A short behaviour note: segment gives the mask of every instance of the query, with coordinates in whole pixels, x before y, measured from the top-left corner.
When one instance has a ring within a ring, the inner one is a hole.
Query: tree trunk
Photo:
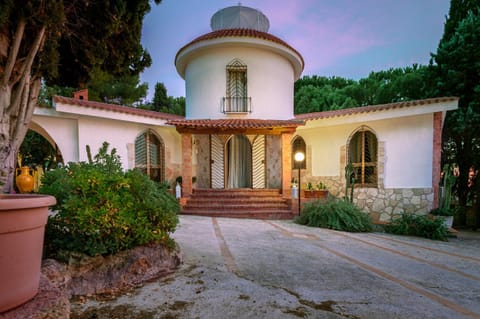
[[[4,72],[0,76],[0,192],[11,193],[14,189],[14,182],[17,154],[20,146],[28,130],[28,126],[36,106],[41,83],[41,78],[32,73],[32,67],[36,58],[42,47],[45,36],[46,27],[41,28],[36,35],[35,39],[29,48],[27,56],[19,56],[19,49],[21,46],[26,24],[25,20],[22,20],[18,23],[16,31],[8,48],[8,58],[4,67],[2,65]]]
[[[32,82],[28,81],[23,85],[21,104],[21,114],[5,114],[0,121],[0,182],[1,192],[6,193],[12,193],[14,190],[14,184],[15,170],[17,163],[17,155],[21,144],[28,130],[28,126],[33,114],[41,84],[41,80],[37,79]],[[13,94],[17,93],[15,89]],[[21,88],[16,89],[21,91]]]

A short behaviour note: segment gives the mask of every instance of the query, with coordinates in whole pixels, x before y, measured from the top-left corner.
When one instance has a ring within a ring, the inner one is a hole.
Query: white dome
[[[263,32],[268,32],[269,28],[269,20],[263,13],[258,10],[248,7],[239,5],[225,8],[218,11],[212,16],[210,25],[213,31],[216,31],[224,29],[251,29]]]

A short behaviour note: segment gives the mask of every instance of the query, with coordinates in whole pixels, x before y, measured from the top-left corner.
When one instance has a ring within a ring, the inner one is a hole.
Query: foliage
[[[346,183],[345,190],[345,195],[344,197],[345,201],[349,201],[349,202],[353,203],[353,198],[355,182],[355,171],[352,163],[348,163],[345,168],[345,179]],[[350,196],[349,193],[349,187],[350,189]]]
[[[168,107],[170,102],[168,98],[166,86],[162,83],[156,83],[155,88],[154,95],[152,103],[153,110],[160,111],[161,108],[162,110],[162,107]]]
[[[458,167],[449,164],[445,164],[442,172],[443,178],[443,186],[441,194],[439,203],[439,207],[431,212],[433,215],[446,216],[450,216],[455,215],[451,208],[452,190],[456,182],[458,175]]]
[[[121,1],[63,1],[66,21],[60,40],[56,44],[56,49],[59,55],[59,63],[62,67],[57,77],[53,78],[46,76],[47,82],[74,87],[80,87],[86,84],[90,78],[90,70],[96,67],[101,67],[101,70],[115,77],[121,77],[140,74],[145,68],[150,66],[152,61],[150,55],[142,46],[140,42],[143,18],[150,10],[150,0]],[[155,0],[156,4],[160,3],[160,0]]]
[[[154,111],[185,116],[185,97],[178,97],[168,96],[166,86],[162,83],[156,83],[154,96],[152,103],[145,105],[140,106],[140,108],[149,109]]]
[[[355,232],[365,232],[372,231],[373,227],[371,219],[369,215],[362,211],[352,203],[333,198],[326,201],[319,201],[308,203],[306,203],[301,215],[295,218],[296,223],[309,226],[326,228],[344,231]]]
[[[168,234],[175,230],[178,220],[177,213],[179,209],[178,203],[173,196],[139,171],[133,170],[126,172],[122,171],[120,159],[114,149],[108,153],[108,143],[105,143],[91,162],[69,163],[66,167],[53,170],[45,174],[40,192],[56,196],[57,203],[54,208],[58,212],[53,216],[49,217],[46,229],[46,247],[47,255],[59,258],[65,257],[70,252],[80,252],[91,256],[109,254],[152,242],[161,242],[169,245],[173,243]]]
[[[385,226],[385,231],[389,233],[400,235],[407,235],[418,236],[438,240],[447,240],[448,231],[444,225],[443,220],[439,219],[431,219],[426,216],[403,213],[399,218],[395,220],[391,223]]]
[[[424,98],[428,97],[429,87],[429,83],[424,80],[428,68],[424,66],[413,65],[412,67],[398,68],[385,71],[371,72],[368,77],[358,81],[337,77],[305,76],[295,82],[294,108],[296,114],[303,113],[316,112],[348,108],[369,105],[390,103]]]
[[[480,151],[480,53],[478,49],[480,45],[480,3],[476,0],[452,0],[442,39],[441,39],[436,52],[432,57],[429,69],[430,81],[434,84],[432,96],[456,96],[460,98],[458,109],[447,113],[443,134],[443,162],[454,162],[459,165],[460,175],[457,193],[460,205],[465,205],[469,197],[468,176],[469,169],[472,165],[479,167],[480,159],[477,155]]]
[[[38,100],[38,104],[44,107],[53,107],[53,99],[52,99],[54,95],[69,97],[69,96],[73,96],[73,94],[77,89],[70,87],[64,87],[56,85],[48,86],[46,84],[43,80],[42,83],[39,94]]]
[[[327,186],[321,182],[318,182],[316,185],[316,189],[319,190],[326,190],[327,188]]]
[[[148,83],[139,83],[140,79],[138,74],[129,74],[121,76],[114,76],[96,67],[90,73],[90,79],[87,85],[89,92],[89,100],[131,106],[135,103],[145,98],[147,93],[148,87]]]
[[[454,215],[454,211],[451,209],[450,208],[438,207],[439,208],[432,209],[430,212],[431,215],[438,216],[452,216]]]
[[[56,156],[57,153],[53,146],[42,136],[35,131],[29,130],[27,133],[19,151],[22,157],[23,165],[27,165],[33,167],[37,165],[41,165],[45,169],[49,168],[49,166],[54,164],[57,160]]]

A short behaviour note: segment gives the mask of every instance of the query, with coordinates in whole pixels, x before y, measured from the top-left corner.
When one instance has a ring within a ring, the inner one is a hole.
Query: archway
[[[35,168],[41,166],[43,170],[51,169],[57,167],[58,162],[63,164],[63,158],[60,151],[57,146],[53,141],[53,139],[44,132],[30,128],[28,131],[20,147],[19,152],[22,166],[30,166],[31,168]]]
[[[250,142],[244,135],[233,135],[229,140],[227,144],[227,161],[228,183],[227,181],[228,188],[252,188],[252,151]]]

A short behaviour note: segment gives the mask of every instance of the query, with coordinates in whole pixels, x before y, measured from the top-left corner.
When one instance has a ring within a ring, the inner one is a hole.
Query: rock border
[[[179,248],[171,249],[159,244],[150,244],[152,245],[141,246],[109,256],[90,257],[83,255],[73,255],[70,259],[68,265],[52,259],[43,260],[38,294],[28,302],[14,309],[0,314],[0,319],[28,318],[33,319],[70,319],[70,299],[85,296],[100,296],[104,298],[111,298],[117,296],[123,292],[137,287],[147,282],[164,277],[174,272],[182,263],[182,257]]]

